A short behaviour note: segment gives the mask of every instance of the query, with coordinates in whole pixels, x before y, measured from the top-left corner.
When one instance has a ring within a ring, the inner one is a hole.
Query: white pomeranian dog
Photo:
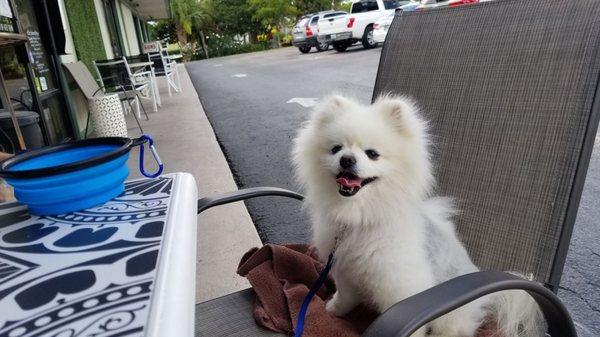
[[[293,160],[298,181],[305,190],[307,207],[312,218],[314,241],[321,257],[325,260],[335,247],[335,262],[331,271],[338,290],[326,306],[328,311],[338,316],[345,315],[361,302],[369,303],[381,313],[403,299],[457,276],[478,271],[458,237],[450,217],[454,211],[450,199],[431,196],[434,179],[430,160],[428,128],[414,103],[402,97],[383,96],[369,107],[343,97],[334,95],[326,99],[316,107],[310,120],[302,127],[294,141]],[[532,298],[523,291],[506,291],[479,299],[433,321],[430,325],[419,330],[413,336],[424,336],[428,333],[435,336],[472,337],[487,316],[495,315],[504,337],[544,336],[545,326],[541,312]]]

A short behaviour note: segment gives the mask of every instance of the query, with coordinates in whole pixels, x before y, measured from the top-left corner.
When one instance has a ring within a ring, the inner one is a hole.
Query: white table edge
[[[174,178],[172,193],[165,231],[164,240],[159,257],[157,275],[155,283],[148,321],[145,331],[145,336],[149,337],[170,336],[194,336],[195,298],[196,251],[197,213],[197,191],[195,179],[188,173],[177,173],[166,175]]]

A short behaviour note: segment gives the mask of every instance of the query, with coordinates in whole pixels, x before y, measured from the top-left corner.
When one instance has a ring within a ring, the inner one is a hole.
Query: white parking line
[[[241,74],[235,74],[231,76],[233,77],[240,78],[247,77],[247,74],[239,73]]]

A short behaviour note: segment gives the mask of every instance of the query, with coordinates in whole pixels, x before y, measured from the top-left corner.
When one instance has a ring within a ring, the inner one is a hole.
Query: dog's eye
[[[375,160],[380,156],[378,152],[374,150],[370,149],[368,150],[366,150],[365,153],[368,157],[369,159],[374,160]]]
[[[334,154],[336,154],[338,152],[342,149],[342,146],[340,145],[336,145],[331,149],[331,153]]]

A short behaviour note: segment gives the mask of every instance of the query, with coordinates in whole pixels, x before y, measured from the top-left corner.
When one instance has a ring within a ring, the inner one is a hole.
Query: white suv
[[[346,19],[346,25],[341,27],[334,22],[338,20],[331,20],[331,28],[327,27],[322,21],[319,21],[319,41],[330,42],[337,51],[344,51],[351,45],[361,40],[363,47],[367,49],[376,47],[377,43],[373,38],[373,25],[377,20],[386,16],[395,11],[400,6],[409,3],[409,0],[352,0],[351,10]]]

